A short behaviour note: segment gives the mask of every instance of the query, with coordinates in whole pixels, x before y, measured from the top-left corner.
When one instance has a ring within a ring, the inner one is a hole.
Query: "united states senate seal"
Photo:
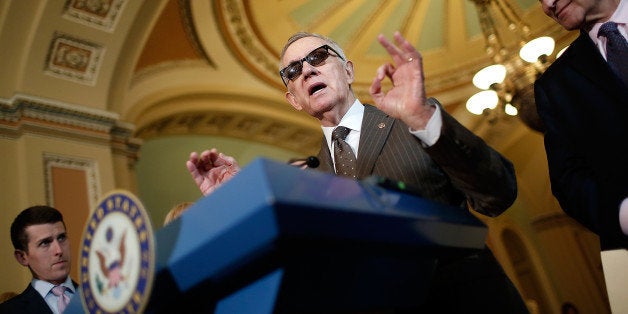
[[[155,244],[153,232],[149,217],[140,201],[132,194],[123,190],[114,190],[102,197],[88,219],[83,235],[79,259],[81,296],[84,307],[90,313],[140,313],[145,307],[149,299],[154,277],[155,257]]]

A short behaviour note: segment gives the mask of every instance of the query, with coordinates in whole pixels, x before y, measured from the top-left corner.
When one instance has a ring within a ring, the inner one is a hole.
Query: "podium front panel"
[[[484,249],[487,228],[465,209],[440,204],[418,197],[358,181],[310,170],[304,170],[265,159],[257,159],[212,194],[200,199],[179,218],[157,232],[157,278],[148,311],[158,312],[184,300],[190,306],[220,311],[226,304],[237,305],[239,293],[248,292],[248,303],[252,302],[251,293],[258,286],[267,296],[269,288],[274,290],[273,312],[306,312],[347,311],[411,307],[422,302],[437,258]]]

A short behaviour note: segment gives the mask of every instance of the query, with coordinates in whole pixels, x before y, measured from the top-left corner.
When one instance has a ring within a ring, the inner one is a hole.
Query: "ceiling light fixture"
[[[482,90],[469,98],[466,104],[467,110],[474,114],[487,116],[490,123],[495,123],[500,117],[518,115],[524,104],[528,106],[534,103],[533,83],[540,74],[544,72],[551,62],[555,44],[551,37],[543,36],[529,41],[530,28],[513,8],[509,0],[469,0],[475,4],[480,24],[485,40],[487,53],[494,63],[478,71],[473,78],[473,84]],[[541,131],[542,126],[536,122],[527,123],[525,119],[521,117],[526,124],[537,131]],[[532,113],[536,116],[536,107]]]

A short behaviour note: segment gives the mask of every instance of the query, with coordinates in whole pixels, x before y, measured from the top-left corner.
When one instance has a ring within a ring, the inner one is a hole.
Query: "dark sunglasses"
[[[328,45],[324,45],[313,50],[302,59],[291,63],[287,66],[281,70],[279,72],[283,82],[287,87],[287,81],[292,81],[299,77],[302,73],[303,66],[303,62],[308,62],[312,66],[318,66],[322,64],[330,55],[329,50],[335,53],[337,57],[338,57],[344,61],[345,60],[341,55]]]

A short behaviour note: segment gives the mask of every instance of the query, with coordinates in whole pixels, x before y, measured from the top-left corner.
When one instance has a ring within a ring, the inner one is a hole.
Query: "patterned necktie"
[[[625,85],[628,85],[628,43],[619,31],[616,22],[606,22],[601,27],[598,33],[598,36],[603,36],[607,38],[606,46],[607,62],[611,68],[621,79]]]
[[[57,304],[59,312],[59,313],[63,313],[66,307],[70,301],[70,298],[64,293],[66,288],[67,287],[61,286],[56,286],[52,288],[52,293],[56,296],[58,297]]]
[[[334,144],[334,157],[336,172],[336,174],[354,178],[356,178],[356,158],[350,146],[344,140],[349,133],[351,129],[341,126],[337,126],[332,133],[332,141]]]

